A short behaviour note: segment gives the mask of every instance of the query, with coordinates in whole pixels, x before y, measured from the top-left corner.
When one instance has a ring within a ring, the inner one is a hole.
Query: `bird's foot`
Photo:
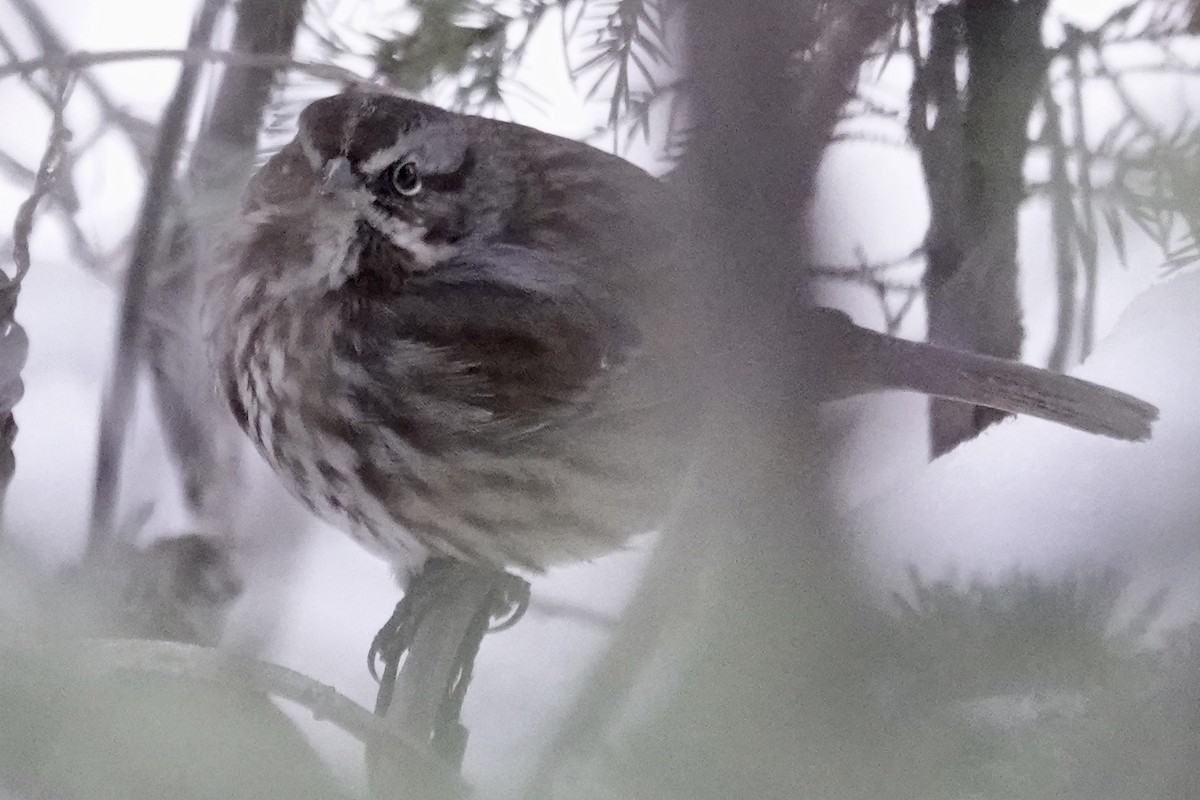
[[[453,563],[450,559],[430,558],[420,571],[413,575],[403,597],[397,604],[391,616],[374,637],[368,652],[368,668],[372,677],[381,684],[387,678],[390,670],[393,681],[395,671],[412,642],[421,621],[435,602],[442,584]]]
[[[477,579],[481,569],[450,558],[432,558],[412,577],[407,590],[391,616],[374,638],[368,653],[368,669],[380,686],[376,704],[376,714],[385,714],[390,704],[401,662],[412,647],[423,622],[435,606],[453,599],[464,581]],[[459,706],[481,638],[484,633],[508,629],[517,623],[527,610],[530,596],[529,584],[520,577],[506,573],[490,573],[486,570],[481,573],[493,582],[486,601],[480,611],[477,633],[468,635],[459,651],[458,661],[452,672],[460,677],[452,683],[448,699],[450,707]]]
[[[495,599],[491,612],[491,623],[487,632],[492,633],[509,629],[522,619],[528,609],[530,600],[530,584],[516,575],[505,573],[496,590]]]

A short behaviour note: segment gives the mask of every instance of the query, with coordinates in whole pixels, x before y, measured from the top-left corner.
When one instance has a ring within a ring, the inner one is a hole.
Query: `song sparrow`
[[[494,565],[534,569],[607,552],[660,518],[688,456],[688,442],[701,396],[691,374],[697,339],[674,197],[668,187],[615,155],[522,126],[452,112],[385,94],[354,90],[315,102],[300,115],[298,136],[260,170],[248,188],[241,220],[208,306],[220,385],[236,419],[292,490],[317,512],[395,562],[424,551]],[[894,339],[859,328],[841,314],[813,314],[807,324],[832,326],[834,393],[901,387],[1049,419],[1121,438],[1145,438],[1154,407],[1112,390],[1023,366]]]

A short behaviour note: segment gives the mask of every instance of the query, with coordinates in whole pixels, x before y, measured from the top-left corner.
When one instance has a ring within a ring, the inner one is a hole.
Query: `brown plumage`
[[[349,93],[314,103],[301,115],[299,136],[266,164],[249,186],[241,229],[208,303],[220,385],[236,418],[292,490],[315,510],[393,560],[403,561],[415,545],[461,558],[539,569],[557,561],[587,558],[612,549],[659,518],[685,455],[686,398],[676,396],[681,358],[661,364],[663,348],[646,351],[647,321],[669,317],[672,232],[655,222],[668,198],[660,184],[620,159],[581,144],[513,125],[450,113],[395,97]],[[422,187],[410,197],[395,188],[389,167],[415,162]]]
[[[315,510],[394,562],[427,550],[452,557],[533,568],[604,553],[659,521],[683,471],[702,393],[693,379],[698,305],[689,296],[676,199],[661,183],[614,155],[517,125],[451,113],[406,99],[354,90],[313,104],[301,116],[297,138],[269,161],[251,181],[241,220],[208,303],[212,342],[222,392],[238,421],[291,489]],[[857,327],[842,315],[818,311],[807,322],[836,327],[830,339],[843,345],[829,360],[832,394],[902,387],[1039,416],[1126,439],[1147,437],[1154,407],[1111,390],[1029,368],[893,339]]]

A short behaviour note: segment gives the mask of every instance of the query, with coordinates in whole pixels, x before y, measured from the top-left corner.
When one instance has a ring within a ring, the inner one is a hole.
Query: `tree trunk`
[[[1041,39],[1041,26],[1048,0],[963,0],[959,5],[942,7],[934,16],[930,55],[918,79],[938,119],[921,144],[931,206],[931,222],[927,242],[928,264],[925,280],[928,308],[928,340],[935,343],[1007,359],[1019,359],[1023,336],[1017,284],[1017,215],[1024,196],[1023,166],[1028,145],[1029,116],[1044,82],[1049,57]],[[931,448],[934,456],[942,454],[1004,416],[1001,412],[935,399],[931,401]],[[965,45],[968,71],[964,102],[959,99],[954,71],[960,44]]]

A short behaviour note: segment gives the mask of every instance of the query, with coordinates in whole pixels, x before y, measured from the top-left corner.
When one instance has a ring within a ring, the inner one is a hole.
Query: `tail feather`
[[[1083,431],[1130,441],[1148,440],[1159,411],[1155,406],[1128,394],[1094,383],[1015,362],[922,343],[897,339],[860,328],[858,336],[870,337],[864,354],[860,349],[859,363],[867,369],[866,383],[874,387],[908,390],[1016,414],[1031,415]]]

